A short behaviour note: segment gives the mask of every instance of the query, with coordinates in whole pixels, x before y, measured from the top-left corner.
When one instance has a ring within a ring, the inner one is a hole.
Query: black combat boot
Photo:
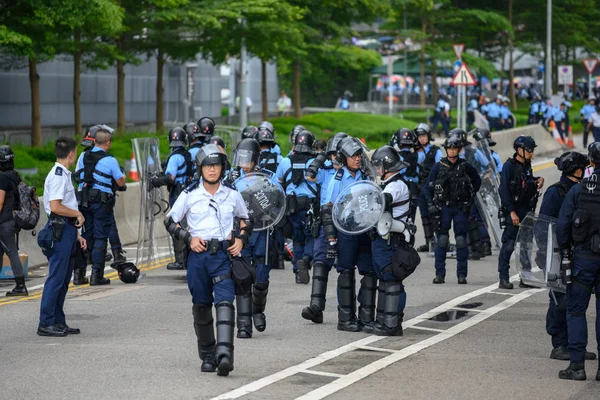
[[[382,319],[383,323],[379,324],[375,324],[373,331],[374,335],[385,336],[402,336],[403,334],[400,314],[398,309],[400,300],[400,296],[404,291],[399,281],[389,281],[385,283],[385,289],[383,305],[383,317]]]
[[[567,369],[559,371],[559,378],[562,379],[568,380],[585,381],[587,378],[584,366],[584,363],[575,363],[571,362],[567,368]]]
[[[323,323],[323,312],[325,308],[327,286],[329,270],[329,266],[322,262],[315,262],[313,269],[313,274],[311,298],[309,307],[305,307],[302,311],[302,317],[315,323]]]
[[[112,249],[113,258],[115,263],[120,263],[125,262],[127,261],[127,257],[125,256],[126,252],[121,248],[113,250]]]
[[[492,254],[492,250],[491,243],[486,241],[484,242],[483,243],[483,252],[485,255],[486,256],[491,256]]]
[[[251,292],[241,295],[236,295],[237,315],[237,337],[243,339],[252,338],[253,329],[252,324],[252,293]]]
[[[254,285],[252,295],[252,304],[253,302],[252,317],[255,327],[259,332],[263,332],[266,328],[266,318],[264,313],[266,305],[267,299],[268,289],[269,283],[267,282],[265,283],[259,283]]]
[[[444,284],[445,282],[445,277],[441,276],[437,276],[433,279],[432,283],[435,284]]]
[[[367,331],[372,331],[375,320],[375,311],[377,291],[377,277],[374,272],[373,273],[365,274],[361,280],[361,290],[362,294],[361,299],[362,300],[358,310],[358,322],[361,327],[361,330]]]
[[[217,333],[216,355],[217,367],[217,374],[220,376],[227,376],[234,368],[234,355],[233,334],[235,322],[235,309],[232,303],[224,301],[216,305]]]
[[[15,280],[16,286],[10,291],[6,293],[6,296],[12,297],[13,296],[28,296],[28,292],[25,283],[25,278],[23,277],[16,277]]]
[[[513,289],[514,287],[514,285],[512,283],[507,280],[503,280],[501,279],[499,283],[499,288],[502,289]]]
[[[352,269],[342,271],[339,275],[337,283],[339,305],[338,306],[338,322],[337,329],[343,331],[354,332],[358,332],[362,330],[356,319],[355,271]]]
[[[78,268],[73,270],[73,284],[77,286],[82,285],[88,284],[89,282],[88,278],[84,275],[86,275],[86,269],[84,268]]]
[[[216,372],[215,344],[216,346],[213,322],[212,311],[212,305],[196,304],[193,307],[194,327],[197,338],[199,356],[202,361],[201,372]]]
[[[110,279],[108,279],[104,277],[104,267],[103,265],[100,267],[92,267],[91,277],[89,285],[91,286],[106,285],[111,283]]]

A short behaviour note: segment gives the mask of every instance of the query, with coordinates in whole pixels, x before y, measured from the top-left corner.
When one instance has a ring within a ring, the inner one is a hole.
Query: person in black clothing
[[[2,260],[5,252],[10,260],[11,267],[16,284],[15,288],[5,294],[8,296],[27,296],[28,294],[25,282],[23,267],[18,254],[18,230],[16,227],[12,211],[18,206],[18,196],[17,187],[21,180],[19,175],[14,169],[14,154],[12,150],[9,146],[4,145],[0,147],[0,256]]]

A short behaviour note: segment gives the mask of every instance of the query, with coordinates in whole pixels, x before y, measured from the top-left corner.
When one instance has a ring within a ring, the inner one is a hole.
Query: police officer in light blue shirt
[[[501,112],[501,96],[498,96],[494,102],[487,105],[487,119],[489,122],[490,127],[490,131],[496,131],[502,129],[503,123]]]
[[[560,135],[563,140],[565,139],[565,133],[568,133],[568,125],[569,121],[568,118],[568,114],[566,110],[566,103],[562,102],[559,109],[555,109],[553,114],[551,118],[555,123],[557,129]]]
[[[588,104],[584,105],[580,112],[580,119],[584,127],[583,140],[583,146],[587,148],[588,140],[588,136],[590,132],[590,129],[588,129],[588,124],[590,120],[591,114],[597,110],[595,105],[596,101],[595,97],[592,96],[588,98]]]
[[[540,116],[541,98],[539,95],[536,95],[530,104],[529,113],[528,124],[537,124],[539,121]]]
[[[104,268],[107,245],[107,241],[114,218],[115,190],[125,190],[125,176],[116,159],[108,153],[111,146],[111,134],[105,130],[100,130],[96,132],[95,147],[83,156],[83,183],[81,195],[81,208],[86,221],[83,231],[92,232],[91,238],[93,242],[92,255],[92,273],[89,285],[103,285],[111,283],[109,279],[104,278]]]
[[[475,118],[474,111],[478,109],[479,103],[478,105],[478,100],[479,96],[477,92],[473,92],[470,97],[469,101],[467,105],[467,130],[471,130],[471,128],[475,120]]]

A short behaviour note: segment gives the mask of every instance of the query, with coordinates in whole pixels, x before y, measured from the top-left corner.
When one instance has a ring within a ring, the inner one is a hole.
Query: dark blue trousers
[[[502,244],[498,259],[498,264],[499,280],[509,280],[510,260],[515,247],[518,230],[518,226],[514,226],[509,212],[506,215],[506,227],[503,232],[502,239],[501,238]],[[515,210],[521,222],[525,218],[530,209],[527,208],[519,208]],[[519,256],[524,266],[530,262],[527,254],[523,254]]]
[[[325,264],[329,266],[330,271],[335,262],[335,259],[331,258],[327,258],[327,251],[330,245],[328,241],[325,236],[323,228],[321,226],[318,238],[314,239],[314,243],[313,250],[314,248],[313,256],[313,260],[316,264],[316,262],[320,262]]]
[[[43,327],[66,323],[63,307],[68,290],[70,280],[73,270],[75,248],[77,241],[77,229],[72,224],[66,224],[63,233],[62,239],[54,244],[53,248],[48,256],[48,275],[43,290],[40,309],[40,318],[39,325]]]
[[[546,331],[551,336],[553,348],[562,347],[568,347],[568,341],[567,317],[566,308],[566,297],[565,293],[549,290],[549,306],[546,317]]]
[[[374,272],[372,255],[371,250],[371,240],[366,234],[356,235],[348,235],[338,232],[338,238],[337,247],[338,253],[336,269],[339,273],[345,270],[352,270],[357,267],[360,275],[363,275]],[[357,299],[360,304],[362,301],[362,292],[359,288]],[[338,300],[339,303],[339,295]]]
[[[466,277],[468,272],[468,249],[466,242],[469,226],[469,219],[467,213],[462,209],[455,206],[443,206],[441,212],[440,227],[437,233],[437,241],[435,251],[435,264],[436,276],[446,277],[446,255],[447,247],[441,247],[446,240],[446,246],[449,240],[445,239],[440,242],[441,236],[449,237],[449,231],[452,225],[457,243],[457,276],[462,276]],[[463,238],[465,242],[464,246],[459,247],[460,242],[459,237]]]
[[[310,233],[309,229],[307,228],[306,219],[307,210],[303,210],[289,216],[288,219],[293,227],[293,271],[297,272],[296,261],[304,257],[313,258],[313,245],[314,240]]]
[[[250,236],[248,245],[242,250],[242,254],[252,261],[256,269],[256,283],[268,283],[271,267],[265,258],[266,252],[266,239],[268,230],[254,232]],[[273,251],[272,245],[269,251]]]
[[[92,256],[92,268],[103,268],[107,247],[107,241],[114,217],[114,207],[106,207],[106,204],[99,202],[89,203],[89,207],[82,212],[85,218],[85,223],[84,228],[85,234],[85,238],[91,237],[93,241]]]
[[[213,278],[222,277],[231,273],[231,263],[225,250],[221,250],[216,254],[212,255],[207,251],[199,253],[190,251],[187,260],[187,279],[188,287],[192,296],[193,304],[219,304],[220,302],[227,301],[233,303],[235,296],[234,283],[231,277],[223,279],[213,284]]]
[[[121,250],[122,246],[119,235],[116,222],[114,216],[114,211],[113,213],[113,217],[111,222],[111,226],[108,237],[110,242],[111,249],[114,251]]]
[[[393,245],[387,241],[378,236],[372,243],[373,267],[379,280],[384,281],[398,281],[391,273],[391,270],[383,271],[386,267],[391,265],[394,252]],[[400,296],[398,308],[398,312],[402,313],[406,305],[407,296],[402,283],[400,283],[403,291]]]

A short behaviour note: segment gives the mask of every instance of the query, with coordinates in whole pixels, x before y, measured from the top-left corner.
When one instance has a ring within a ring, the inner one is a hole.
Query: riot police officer
[[[208,139],[207,140],[206,144],[214,144],[221,147],[225,150],[227,149],[227,147],[223,139],[219,136],[215,136],[217,135],[213,136],[212,136]]]
[[[513,284],[509,280],[510,259],[514,250],[519,224],[524,219],[528,212],[535,210],[539,196],[538,191],[543,187],[544,177],[534,177],[531,165],[536,144],[533,138],[529,136],[520,136],[514,140],[513,147],[515,151],[513,158],[509,158],[504,164],[500,179],[500,186],[499,191],[502,204],[502,212],[506,225],[502,237],[502,245],[498,259],[499,287],[503,289],[513,289]],[[521,281],[519,287],[529,287]]]
[[[404,232],[409,233],[406,224],[411,212],[410,207],[411,196],[408,187],[398,171],[409,167],[392,146],[382,146],[372,154],[371,163],[376,173],[381,179],[381,185],[385,198],[386,211],[390,212],[394,220],[400,222],[401,229],[388,233],[386,238],[377,233],[371,245],[373,266],[379,282],[379,294],[376,320],[373,324],[364,326],[363,330],[382,336],[402,336],[402,328],[403,312],[406,302],[406,295],[402,281],[402,277],[395,273],[393,266],[396,250],[401,247],[406,249],[409,245]]]
[[[275,129],[272,123],[268,121],[263,121],[259,124],[258,129],[258,131],[268,131],[271,135],[273,139],[273,141],[272,152],[281,156],[281,149],[278,143],[277,144],[275,140],[276,136],[275,133]]]
[[[82,182],[80,207],[85,218],[84,232],[87,232],[84,238],[89,237],[93,247],[91,252],[92,270],[90,285],[103,285],[111,283],[109,279],[104,278],[104,272],[107,242],[111,227],[115,223],[114,216],[115,194],[116,190],[126,190],[125,176],[116,159],[108,153],[111,146],[111,135],[106,129],[102,128],[95,132],[95,146],[90,150],[83,153],[83,171],[80,177]],[[85,276],[85,269],[82,274]]]
[[[257,133],[258,133],[258,129],[256,126],[250,125],[241,130],[241,139],[245,139],[249,138],[252,139],[256,139]]]
[[[337,231],[333,223],[332,214],[332,206],[341,191],[351,184],[368,178],[361,168],[361,164],[365,156],[363,147],[356,138],[348,137],[341,140],[337,154],[338,159],[342,166],[331,179],[327,186],[326,203],[321,210],[323,229],[329,243],[327,251],[328,257],[333,258],[337,257],[337,264],[336,268],[339,274],[337,283],[338,303],[338,320],[337,329],[342,331],[355,332],[360,332],[365,325],[373,325],[377,290],[377,277],[373,268],[370,238],[366,233],[352,236]],[[360,302],[358,319],[356,313],[356,297],[355,267],[358,267],[359,274],[363,276],[358,295],[358,301]]]
[[[296,283],[308,284],[310,280],[309,271],[313,253],[313,239],[307,221],[307,214],[313,213],[318,206],[318,189],[317,185],[306,180],[306,172],[314,158],[312,146],[314,141],[314,136],[311,132],[304,130],[296,136],[292,154],[282,160],[278,167],[276,175],[286,191],[288,220],[293,225],[293,270],[296,276]]]
[[[312,229],[312,234],[315,238],[314,242],[313,263],[313,275],[310,305],[302,310],[302,317],[315,323],[323,323],[323,312],[325,308],[328,277],[332,267],[335,261],[335,257],[328,256],[328,250],[330,246],[323,227],[322,218],[318,218],[313,224]],[[328,202],[327,195],[329,183],[341,166],[336,160],[338,147],[343,139],[349,137],[345,132],[338,132],[328,142],[324,153],[319,154],[313,161],[306,172],[306,177],[308,181],[313,182],[320,186],[320,207],[325,206]]]
[[[467,284],[468,262],[468,256],[467,235],[469,227],[469,214],[473,199],[481,184],[481,179],[473,166],[458,156],[463,147],[469,143],[466,138],[466,133],[460,129],[454,129],[444,143],[447,156],[434,166],[424,188],[425,194],[428,201],[429,216],[439,219],[435,252],[435,263],[436,275],[433,281],[434,285],[445,283],[446,265],[445,266],[446,253],[449,243],[449,228],[453,225],[456,240],[457,266],[458,284]]]
[[[430,143],[434,141],[431,130],[426,124],[421,123],[414,129],[420,146],[419,153],[419,184],[421,188],[426,184],[429,175],[435,164],[439,162],[443,157],[443,153],[439,147]],[[425,252],[429,251],[431,243],[434,237],[433,225],[428,213],[428,206],[426,196],[422,189],[419,195],[418,204],[422,222],[424,235],[425,239],[425,243],[416,249],[420,252]]]
[[[192,160],[194,160],[197,153],[202,146],[207,143],[208,139],[214,134],[215,123],[210,117],[204,117],[199,119],[197,123],[190,122],[183,127],[187,134],[187,140],[189,144],[188,153],[189,151]],[[195,172],[195,163],[193,167]]]
[[[179,127],[175,127],[168,133],[169,145],[171,152],[167,160],[163,176],[151,178],[148,186],[150,190],[156,188],[167,185],[169,193],[169,204],[172,207],[179,195],[190,182],[194,175],[192,159],[190,154],[185,148],[188,136],[185,130]],[[179,240],[173,239],[173,245],[175,257],[175,262],[167,264],[167,270],[182,270],[185,268],[184,257],[184,252],[185,244]]]
[[[186,189],[177,199],[164,222],[168,232],[185,243],[188,249],[186,278],[192,296],[194,325],[197,338],[202,372],[213,372],[217,370],[219,376],[227,376],[233,369],[233,334],[235,323],[235,308],[233,304],[235,292],[231,269],[231,257],[237,257],[253,232],[245,203],[240,193],[221,183],[228,164],[227,155],[216,145],[209,144],[202,147],[196,157],[196,163],[201,179]],[[234,218],[240,218],[240,229],[238,235],[234,237]],[[216,341],[213,323],[212,304],[216,307]],[[183,229],[179,223],[186,219],[189,226],[189,232]]]
[[[418,204],[418,200],[420,192],[419,182],[420,170],[419,166],[420,154],[414,150],[419,147],[419,142],[416,135],[411,129],[405,128],[401,128],[395,133],[391,142],[390,146],[397,149],[401,158],[408,166],[399,173],[408,186],[411,196],[411,202],[409,206],[411,211],[410,218],[414,221]]]
[[[577,152],[569,151],[556,158],[554,162],[562,173],[559,181],[548,187],[544,195],[540,209],[540,214],[546,215],[554,218],[558,218],[561,206],[569,190],[583,179],[585,168],[589,165],[589,161],[588,157]],[[561,360],[569,360],[568,343],[567,314],[565,298],[565,294],[559,291],[549,290],[549,306],[546,318],[546,328],[547,332],[552,338],[552,343],[553,349],[549,358]],[[595,359],[595,354],[586,351],[586,359]]]
[[[295,143],[296,136],[301,132],[307,129],[302,126],[303,125],[297,125],[290,131],[289,136],[289,142],[292,148],[290,150],[288,154],[288,157],[293,151],[293,147]]]
[[[282,161],[283,157],[275,149],[276,144],[272,132],[267,129],[259,129],[259,131],[256,138],[260,146],[260,157],[259,164],[261,168],[268,170],[274,173],[276,173],[278,165]]]
[[[561,269],[564,274],[567,285],[566,301],[567,305],[568,348],[570,356],[570,364],[566,369],[559,372],[559,379],[586,380],[586,375],[584,366],[588,339],[586,313],[594,289],[596,294],[596,321],[600,320],[600,260],[600,237],[599,233],[600,221],[598,210],[600,203],[600,189],[597,185],[599,176],[595,171],[590,177],[572,187],[567,194],[560,210],[556,228],[557,243],[561,248],[562,261]],[[600,163],[600,143],[594,142],[588,148],[588,155],[590,162],[593,167]],[[600,328],[597,321],[596,328],[596,340],[600,348]],[[595,379],[600,381],[600,363]]]

